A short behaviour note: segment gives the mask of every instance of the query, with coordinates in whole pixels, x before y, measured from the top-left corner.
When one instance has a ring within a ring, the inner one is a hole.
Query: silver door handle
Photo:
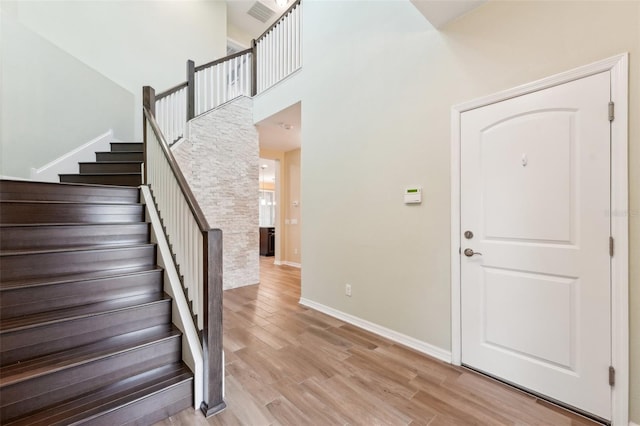
[[[475,255],[481,255],[483,254],[479,252],[475,252],[470,248],[466,248],[464,251],[465,256],[470,257],[474,256]]]

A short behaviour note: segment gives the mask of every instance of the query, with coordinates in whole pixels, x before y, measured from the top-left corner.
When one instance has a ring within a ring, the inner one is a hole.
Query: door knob
[[[470,248],[466,248],[464,251],[465,256],[470,257],[471,257],[475,255],[481,255],[483,254],[479,252],[475,252]]]

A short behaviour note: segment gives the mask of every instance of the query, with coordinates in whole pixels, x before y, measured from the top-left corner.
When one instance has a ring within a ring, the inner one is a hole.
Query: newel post
[[[153,87],[149,86],[144,86],[143,89],[143,106],[147,108],[154,116],[155,118],[155,91]]]
[[[188,60],[187,63],[187,121],[193,119],[195,116],[195,64],[193,60]]]
[[[223,295],[222,290],[222,231],[218,229],[203,231],[204,256],[203,311],[204,328],[202,332],[203,338],[204,384],[204,399],[200,408],[204,415],[208,417],[218,412],[226,407],[223,397],[223,375],[222,306]]]
[[[255,96],[257,93],[257,43],[255,39],[252,39],[251,43],[252,55],[252,63],[251,92],[251,96]]]
[[[144,109],[147,109],[155,118],[155,90],[150,86],[143,86],[143,182],[148,185],[148,179],[147,142],[147,121]]]

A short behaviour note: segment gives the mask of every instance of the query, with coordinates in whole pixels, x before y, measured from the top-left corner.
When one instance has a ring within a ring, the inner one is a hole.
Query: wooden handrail
[[[168,162],[171,169],[177,180],[181,190],[200,229],[203,232],[211,230],[207,220],[200,207],[176,161],[153,115],[146,104],[143,109],[145,118],[151,126],[156,137],[160,142],[164,155]],[[146,85],[143,90],[152,90],[154,89]]]
[[[256,40],[256,42],[258,42],[263,38],[284,18],[294,9],[301,3],[301,0],[297,0],[271,25],[271,26],[259,36]]]
[[[202,309],[203,327],[201,337],[204,373],[203,400],[199,408],[208,417],[220,411],[226,407],[223,397],[223,382],[224,378],[223,361],[222,323],[223,273],[223,238],[221,229],[212,229],[209,224],[167,144],[165,139],[154,117],[155,91],[151,86],[144,86],[143,91],[144,151],[145,155],[145,183],[148,184],[146,171],[149,166],[147,143],[147,123],[151,127],[157,142],[153,142],[160,146],[164,156],[197,225],[202,236]]]
[[[161,93],[156,95],[154,99],[159,100],[172,94],[188,86],[188,82],[184,82],[182,83],[177,85]]]
[[[242,51],[235,53],[201,65],[195,67],[195,72],[198,72],[210,67],[223,63],[230,60],[244,55],[253,52],[253,48],[249,48]]]

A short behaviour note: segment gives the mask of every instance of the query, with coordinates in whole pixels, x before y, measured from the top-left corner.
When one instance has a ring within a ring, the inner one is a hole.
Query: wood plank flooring
[[[591,421],[473,372],[446,364],[321,313],[298,305],[300,294],[300,270],[290,267],[273,265],[273,258],[261,257],[261,283],[257,285],[224,291],[224,342],[226,370],[226,410],[206,420],[199,411],[188,409],[162,422],[157,426],[182,425],[432,425],[596,425]]]

